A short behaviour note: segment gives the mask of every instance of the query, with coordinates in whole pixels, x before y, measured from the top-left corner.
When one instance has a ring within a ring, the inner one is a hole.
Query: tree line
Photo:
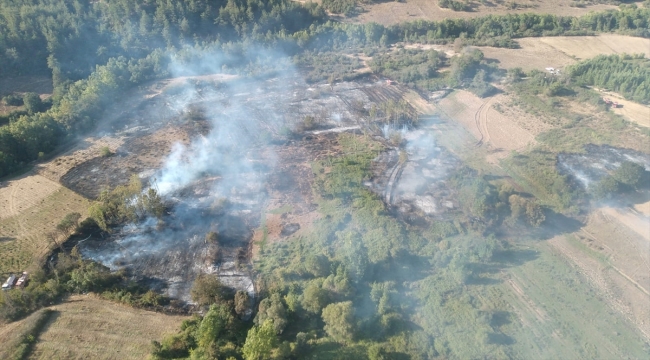
[[[616,31],[647,37],[650,9],[633,6],[621,6],[621,10],[589,14],[579,18],[531,14],[519,14],[468,19],[449,19],[437,22],[419,21],[386,27],[374,23],[359,25],[328,21],[323,7],[312,3],[303,5],[289,0],[224,0],[213,2],[194,0],[174,3],[160,0],[145,3],[128,0],[93,2],[42,0],[1,0],[0,5],[0,67],[4,70],[0,76],[51,74],[54,88],[50,109],[44,112],[15,113],[3,118],[0,129],[0,177],[8,175],[31,161],[51,152],[68,137],[91,128],[109,103],[124,90],[148,80],[168,75],[169,53],[181,59],[191,58],[201,52],[218,53],[227,61],[227,65],[249,71],[278,65],[258,63],[248,55],[257,46],[273,48],[291,55],[311,51],[310,59],[317,58],[320,51],[351,47],[386,46],[402,41],[431,43],[448,42],[461,37],[464,43],[511,47],[516,45],[511,38],[527,36],[571,34],[606,31]],[[414,83],[421,82],[422,74],[430,74],[433,66],[420,62],[400,71],[399,77]],[[477,94],[489,93],[490,88],[485,86],[485,76],[490,74],[485,70],[473,82]],[[426,80],[426,88],[440,88],[441,82]]]
[[[638,55],[601,55],[591,59],[583,61],[568,68],[568,72],[579,84],[595,86],[612,90],[631,100],[646,104],[650,103],[650,59],[646,59],[642,53]]]

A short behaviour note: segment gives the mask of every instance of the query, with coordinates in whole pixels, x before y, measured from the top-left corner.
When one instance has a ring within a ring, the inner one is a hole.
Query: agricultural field
[[[149,311],[135,309],[97,298],[91,295],[76,295],[67,299],[61,304],[47,308],[54,313],[43,327],[29,359],[141,359],[146,358],[150,351],[152,341],[157,340],[176,331],[180,324],[187,317],[166,315]]]
[[[519,352],[516,357],[521,358],[630,358],[643,357],[647,350],[647,334],[641,333],[627,321],[618,308],[611,305],[611,298],[587,278],[591,275],[572,261],[571,254],[555,246],[554,240],[533,244],[520,244],[520,251],[526,251],[532,260],[508,269],[504,275],[504,281],[500,288],[508,302],[513,306],[519,329],[515,331],[517,342],[515,346]],[[642,316],[647,313],[647,306],[637,303],[646,309],[632,316]],[[616,298],[624,297],[629,294],[615,293]],[[596,270],[594,275],[599,276],[600,272]]]
[[[539,13],[569,16],[579,16],[592,11],[599,11],[617,8],[613,5],[599,4],[592,4],[582,7],[572,7],[569,2],[560,0],[543,0],[539,1],[529,0],[522,0],[510,2],[502,1],[486,2],[470,1],[470,11],[454,11],[450,9],[440,7],[438,1],[416,0],[408,0],[400,2],[382,2],[363,4],[358,14],[345,20],[357,23],[368,23],[373,22],[385,25],[392,25],[408,21],[425,20],[439,21],[449,18],[471,18],[489,15],[500,15],[512,13]]]
[[[527,70],[543,70],[549,67],[561,69],[578,61],[588,59],[600,55],[605,55],[626,53],[631,54],[642,53],[650,58],[650,39],[613,34],[601,34],[596,36],[584,36],[574,37],[570,36],[523,38],[516,40],[520,48],[514,49],[508,49],[489,47],[478,47],[484,53],[486,58],[496,60],[499,67],[506,69],[517,67]]]
[[[47,234],[55,231],[57,224],[69,213],[77,212],[83,215],[87,214],[89,204],[88,200],[76,193],[45,177],[31,172],[17,178],[3,182],[0,188],[0,254],[0,273],[4,275],[10,272],[22,272],[35,263],[39,263],[56,246],[48,239]]]

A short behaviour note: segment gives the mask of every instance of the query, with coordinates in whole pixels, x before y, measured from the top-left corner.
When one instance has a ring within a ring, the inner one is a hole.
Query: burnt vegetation
[[[187,305],[159,294],[143,275],[112,269],[84,257],[74,245],[94,234],[99,248],[133,227],[153,246],[142,251],[150,257],[121,257],[144,268],[157,260],[150,249],[176,254],[176,248],[164,248],[162,237],[186,236],[187,243],[174,243],[201,260],[194,266],[204,273],[192,279],[190,294],[194,316],[183,323],[179,332],[151,344],[154,359],[200,359],[403,358],[418,359],[441,358],[518,357],[509,310],[496,287],[499,272],[511,265],[506,255],[514,251],[502,237],[543,232],[547,217],[579,213],[590,195],[599,200],[642,189],[649,176],[641,164],[624,163],[587,192],[559,170],[557,153],[543,148],[511,156],[502,163],[507,170],[534,182],[530,192],[514,187],[508,177],[490,177],[451,158],[447,173],[436,178],[440,187],[430,190],[431,204],[395,198],[393,189],[408,166],[425,173],[413,158],[412,132],[426,122],[403,96],[407,85],[421,92],[464,87],[482,98],[497,92],[492,80],[505,77],[532,111],[556,113],[558,97],[577,97],[605,106],[581,85],[610,86],[631,99],[647,102],[647,60],[639,56],[601,57],[574,65],[566,77],[514,70],[506,74],[485,60],[482,52],[464,45],[516,46],[515,37],[616,32],[648,37],[649,9],[630,6],[578,18],[525,14],[436,22],[421,21],[388,27],[375,24],[357,25],[329,21],[326,12],[352,14],[355,1],[334,0],[316,4],[279,0],[203,2],[68,2],[1,0],[0,11],[0,66],[16,74],[45,74],[53,78],[53,99],[43,102],[37,94],[1,94],[6,105],[25,107],[0,119],[0,178],[56,150],[77,136],[93,130],[108,107],[127,90],[170,75],[170,53],[182,64],[197,65],[219,54],[218,71],[268,80],[288,63],[265,55],[264,49],[278,49],[291,56],[317,94],[333,92],[337,84],[360,78],[360,53],[372,58],[367,64],[373,73],[400,82],[377,85],[376,75],[353,84],[368,101],[339,99],[357,123],[338,135],[329,114],[299,113],[292,126],[246,128],[256,154],[283,147],[291,149],[278,157],[305,157],[278,172],[263,164],[273,157],[254,156],[255,165],[237,174],[236,186],[217,190],[211,185],[228,174],[207,167],[181,187],[163,195],[153,177],[144,182],[136,173],[126,184],[100,190],[84,221],[78,213],[68,214],[48,235],[57,251],[32,274],[28,286],[0,294],[0,320],[17,320],[72,293],[94,292],[114,301],[161,311],[185,311]],[[206,158],[228,153],[218,164],[237,168],[249,154],[208,136],[207,122],[212,115],[204,105],[190,104],[179,116],[217,151]],[[397,43],[449,43],[460,38],[458,55],[450,58],[434,50],[387,49]],[[561,115],[562,127],[539,137],[540,142],[556,151],[572,133],[566,131],[582,120]],[[272,213],[250,195],[277,191],[293,198]],[[270,241],[268,214],[281,218],[280,241]],[[223,269],[232,277],[250,279],[252,291],[224,282]],[[466,3],[452,0],[439,2],[455,10],[465,10]],[[256,116],[267,120],[275,115],[266,108],[255,108]],[[225,112],[236,107],[223,93],[220,104]],[[101,149],[101,158],[118,158],[108,147]],[[220,85],[195,84],[199,88],[223,91]],[[242,118],[225,116],[237,126],[248,124]],[[495,297],[499,306],[485,306],[485,297]],[[426,139],[419,147],[436,147],[435,140]],[[300,224],[287,217],[307,217],[318,214]],[[275,184],[257,184],[263,174]],[[249,246],[255,227],[261,236]],[[175,198],[197,200],[189,205]],[[296,92],[295,98],[312,96]]]

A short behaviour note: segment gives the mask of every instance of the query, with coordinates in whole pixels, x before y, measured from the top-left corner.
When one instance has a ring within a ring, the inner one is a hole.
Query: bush
[[[23,98],[23,102],[25,106],[25,109],[31,114],[36,113],[42,111],[43,107],[43,103],[39,95],[35,93],[31,92],[24,94]]]
[[[200,274],[195,280],[191,289],[190,294],[193,301],[200,305],[211,305],[223,301],[227,296],[227,290],[221,283],[217,275],[211,274]]]
[[[340,14],[351,15],[354,11],[356,7],[356,0],[322,0],[322,6],[326,9],[336,14]]]
[[[10,106],[19,106],[23,105],[23,98],[15,94],[11,94],[6,96],[2,99],[2,100],[5,105]]]
[[[647,180],[647,173],[644,167],[636,163],[630,161],[626,161],[621,164],[619,168],[614,171],[612,175],[616,180],[625,185],[633,189],[635,189],[645,181],[642,180]]]
[[[322,318],[325,323],[324,329],[331,338],[340,343],[347,343],[353,341],[355,333],[354,320],[354,310],[351,301],[331,304],[324,308],[322,314]]]
[[[442,8],[449,8],[455,11],[464,11],[469,10],[469,6],[465,3],[460,1],[452,0],[439,0],[439,6]]]
[[[613,176],[609,175],[600,180],[593,188],[593,196],[597,199],[609,199],[613,196],[621,192],[621,185]]]
[[[113,155],[114,154],[110,149],[108,146],[105,146],[100,149],[100,156],[103,157],[109,157]]]

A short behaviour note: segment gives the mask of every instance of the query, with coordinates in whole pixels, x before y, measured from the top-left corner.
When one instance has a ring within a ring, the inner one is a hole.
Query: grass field
[[[85,198],[39,175],[26,175],[16,179],[2,183],[0,190],[0,231],[0,274],[11,272],[21,272],[31,265],[34,260],[41,259],[52,248],[45,235],[50,232],[55,230],[56,226],[67,213],[78,212],[84,216],[90,203]]]
[[[49,309],[42,309],[22,320],[0,327],[0,342],[2,345],[0,348],[0,359],[23,360],[33,349],[34,343],[43,329],[45,324],[57,313]]]
[[[636,328],[609,304],[600,291],[562,254],[545,242],[533,243],[520,242],[513,251],[528,255],[526,257],[518,254],[516,263],[502,274],[503,284],[493,288],[487,288],[488,293],[483,295],[489,299],[507,302],[517,318],[501,320],[505,323],[506,334],[514,338],[514,358],[562,359],[611,359],[644,358],[650,349]]]
[[[625,53],[631,54],[643,53],[650,58],[650,39],[612,34],[602,34],[597,36],[580,36],[572,37],[568,36],[550,37],[524,38],[515,40],[520,44],[520,49],[508,49],[488,47],[478,47],[484,53],[486,58],[498,61],[498,66],[507,69],[517,67],[527,70],[543,70],[548,67],[562,68],[573,63],[600,55],[605,55]]]
[[[0,99],[5,96],[14,92],[22,95],[27,92],[34,92],[42,96],[40,98],[47,98],[53,93],[53,88],[52,79],[46,76],[18,76],[14,77],[11,77],[0,79]],[[4,103],[0,102],[0,115],[4,115],[10,113],[11,111],[23,109],[23,107],[7,106]]]
[[[51,308],[56,313],[46,325],[35,346],[31,359],[145,359],[150,351],[151,341],[156,340],[160,341],[164,335],[178,331],[180,324],[186,317],[167,315],[133,308],[117,304],[88,295],[71,296],[66,302]]]
[[[496,1],[485,2],[471,1],[471,11],[454,11],[439,7],[436,0],[407,0],[399,2],[395,1],[370,3],[363,5],[360,14],[347,20],[352,22],[365,23],[374,22],[385,25],[391,25],[406,21],[425,20],[443,20],[447,18],[470,18],[491,15],[499,15],[511,13],[523,13],[528,12],[543,13],[567,16],[580,16],[592,11],[602,11],[608,9],[616,9],[614,5],[592,5],[579,8],[570,6],[568,1],[558,0],[519,0],[515,2]]]

